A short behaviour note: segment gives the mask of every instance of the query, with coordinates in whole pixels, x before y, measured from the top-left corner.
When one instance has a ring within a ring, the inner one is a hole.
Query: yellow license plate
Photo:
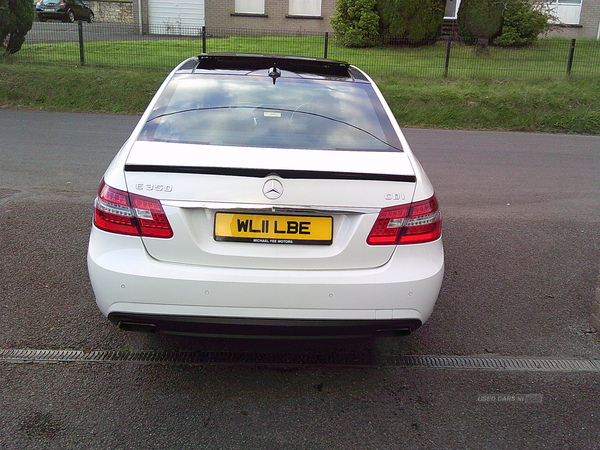
[[[250,214],[217,213],[215,219],[215,241],[228,241],[275,244],[332,245],[333,217],[268,215]]]

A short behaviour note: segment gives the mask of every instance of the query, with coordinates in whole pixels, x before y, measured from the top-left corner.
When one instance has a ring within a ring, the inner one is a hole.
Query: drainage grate
[[[367,366],[378,367],[385,366],[415,368],[469,369],[517,371],[600,372],[600,360],[587,360],[560,358],[476,357],[448,356],[384,356],[377,358],[372,355],[348,354],[320,355],[297,355],[231,352],[163,352],[143,351],[139,352],[121,351],[36,350],[18,349],[0,349],[0,362],[15,363],[59,363],[70,362],[115,363],[123,362],[134,363],[211,365],[228,364],[255,365],[281,365],[288,366],[311,365],[350,366]]]
[[[403,356],[399,357],[391,357],[386,365],[408,367],[448,368],[455,369],[480,369],[497,370],[520,371],[585,371],[600,372],[600,360],[583,360],[556,358],[526,358],[504,357],[457,357],[435,356]]]

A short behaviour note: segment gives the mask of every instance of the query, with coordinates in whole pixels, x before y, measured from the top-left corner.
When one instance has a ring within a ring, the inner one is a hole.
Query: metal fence
[[[395,43],[367,48],[350,48],[342,46],[335,34],[302,32],[276,32],[259,30],[162,26],[143,30],[134,25],[94,23],[36,23],[27,36],[21,51],[11,56],[11,60],[37,63],[136,68],[156,68],[168,70],[187,57],[204,52],[240,52],[285,54],[329,58],[347,61],[360,67],[374,75],[399,75],[437,77],[441,76],[458,77],[543,78],[569,75],[600,76],[600,40],[541,39],[533,45],[525,48],[477,47],[455,41],[441,40],[422,46],[408,46],[388,36],[382,41]]]

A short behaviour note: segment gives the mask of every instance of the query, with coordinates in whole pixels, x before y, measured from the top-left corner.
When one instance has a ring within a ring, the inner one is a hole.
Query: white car
[[[343,62],[324,59],[250,54],[203,54],[180,63],[165,80],[132,133],[104,174],[95,203],[95,213],[88,251],[89,273],[98,306],[104,315],[123,329],[200,335],[319,336],[367,335],[382,332],[406,333],[415,330],[430,317],[442,283],[444,264],[440,215],[433,188],[375,83],[362,70]]]

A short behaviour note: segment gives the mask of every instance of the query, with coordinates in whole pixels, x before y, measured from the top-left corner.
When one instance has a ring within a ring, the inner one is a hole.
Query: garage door
[[[204,0],[148,0],[150,33],[155,34],[194,35],[199,34],[199,28],[205,25]]]

